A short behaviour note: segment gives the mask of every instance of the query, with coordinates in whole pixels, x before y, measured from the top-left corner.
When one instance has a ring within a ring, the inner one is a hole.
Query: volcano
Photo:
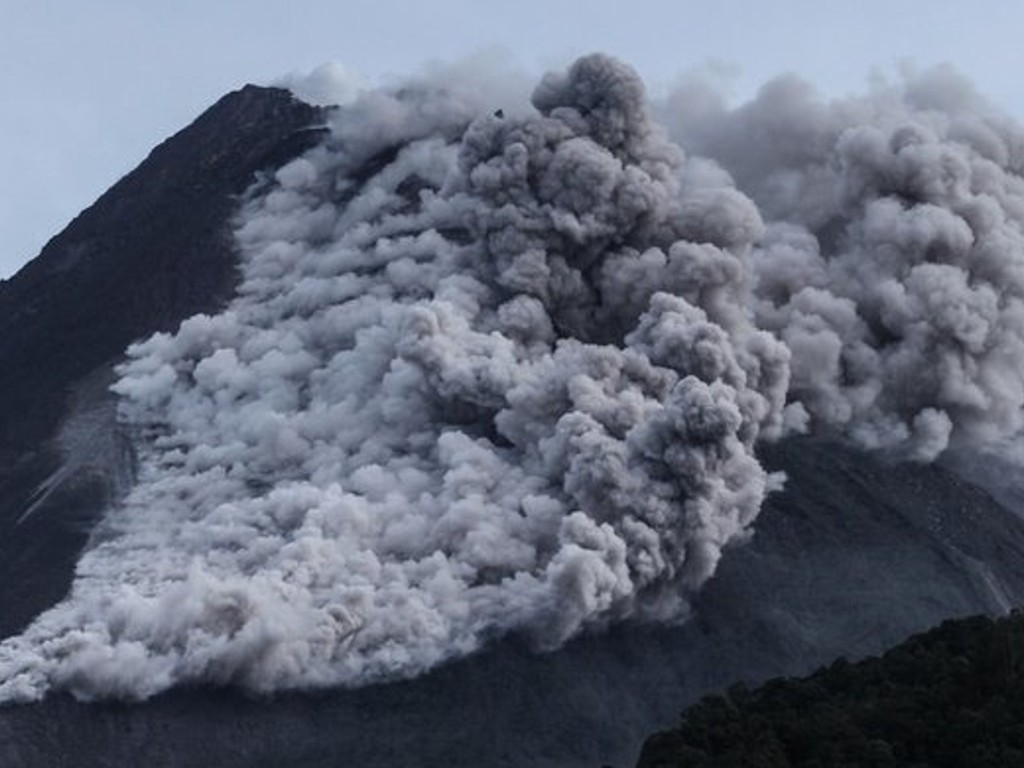
[[[823,118],[818,144],[757,154],[749,127],[778,103],[779,84],[742,111],[690,115],[684,133],[710,160],[685,156],[650,116],[641,85],[627,66],[597,55],[541,82],[528,106],[421,81],[332,109],[306,104],[286,90],[249,86],[222,99],[115,185],[0,289],[0,595],[1,763],[12,766],[213,766],[560,766],[633,763],[644,738],[701,695],[732,683],[806,672],[837,657],[862,658],[953,616],[1008,613],[1024,596],[1024,522],[965,471],[971,452],[1011,465],[1017,425],[1015,283],[1003,282],[1017,255],[1016,156],[999,154],[1018,130],[991,116],[936,115],[923,86],[910,84],[900,113],[868,126]],[[771,182],[800,167],[817,186],[789,193]],[[837,173],[829,203],[805,203],[827,185],[826,168]]]

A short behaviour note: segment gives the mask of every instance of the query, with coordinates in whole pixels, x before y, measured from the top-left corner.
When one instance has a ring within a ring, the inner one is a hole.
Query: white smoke
[[[182,682],[232,683],[258,690],[358,684],[417,674],[511,633],[546,648],[620,620],[682,620],[690,597],[712,574],[725,547],[748,536],[765,494],[778,484],[754,458],[755,443],[796,430],[830,431],[899,456],[930,461],[952,446],[985,449],[1017,439],[1024,400],[1024,133],[948,72],[929,73],[846,102],[826,103],[793,77],[770,83],[752,103],[731,110],[712,92],[691,81],[664,109],[673,135],[699,156],[686,156],[651,118],[641,83],[629,67],[597,54],[543,80],[528,101],[513,83],[489,87],[477,68],[456,68],[392,88],[354,92],[335,71],[313,76],[306,90],[329,92],[340,79],[348,101],[334,114],[331,138],[254,189],[236,227],[243,279],[231,306],[133,346],[115,387],[141,450],[140,482],[105,522],[81,561],[70,597],[0,648],[0,700],[32,700],[55,688],[83,697],[143,698]]]
[[[669,620],[685,616],[688,595],[710,577],[725,545],[746,534],[772,481],[752,455],[759,432],[779,433],[788,378],[788,351],[749,322],[745,257],[763,228],[757,210],[720,175],[689,173],[682,154],[650,120],[641,82],[628,67],[594,55],[541,82],[531,101],[494,101],[482,88],[425,82],[365,94],[337,112],[331,142],[278,171],[242,211],[237,232],[244,275],[236,301],[221,315],[192,317],[173,335],[161,334],[132,347],[115,388],[143,446],[140,481],[81,560],[71,595],[0,651],[0,696],[30,700],[55,687],[83,696],[146,697],[182,681],[231,682],[259,690],[368,682],[418,673],[512,632],[553,648],[581,631],[626,618]]]
[[[336,62],[329,62],[318,67],[308,74],[292,73],[280,79],[275,85],[289,90],[298,98],[308,104],[331,107],[349,104],[357,98],[360,93],[369,89],[369,83],[360,75]]]

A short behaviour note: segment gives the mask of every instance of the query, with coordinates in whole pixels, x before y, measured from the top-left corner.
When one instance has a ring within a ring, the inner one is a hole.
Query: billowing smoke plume
[[[685,614],[687,595],[710,576],[725,544],[747,533],[771,481],[752,454],[760,431],[779,432],[788,377],[788,352],[778,340],[750,325],[743,258],[763,229],[757,210],[722,177],[684,185],[684,156],[650,120],[641,83],[630,68],[595,55],[540,83],[530,108],[513,102],[500,114],[453,89],[417,82],[398,92],[371,92],[338,113],[331,143],[282,169],[242,212],[237,233],[245,274],[235,302],[219,317],[199,316],[131,348],[115,389],[144,446],[140,482],[82,559],[71,597],[3,648],[3,695],[30,699],[55,686],[86,696],[144,697],[181,681],[234,682],[258,689],[367,682],[418,673],[508,632],[525,635],[542,647],[555,647],[582,630],[622,619],[676,619]]]
[[[259,690],[372,682],[416,674],[512,633],[547,649],[618,620],[683,620],[690,595],[711,576],[725,546],[746,538],[766,493],[777,483],[754,458],[755,443],[794,430],[827,430],[902,456],[931,460],[951,445],[989,446],[1019,433],[1024,387],[1023,134],[960,85],[934,75],[851,102],[825,105],[792,79],[779,80],[737,111],[692,88],[666,111],[689,157],[652,121],[641,83],[630,68],[598,54],[544,79],[527,100],[447,76],[364,93],[336,112],[330,140],[255,187],[236,227],[244,275],[237,297],[222,315],[191,317],[174,333],[133,345],[115,388],[140,449],[140,479],[122,506],[110,512],[79,567],[71,596],[0,648],[0,699],[34,699],[55,687],[83,696],[147,697],[179,682],[233,683]]]
[[[791,399],[805,406],[815,427],[838,429],[866,447],[889,449],[896,454],[930,461],[952,445],[983,448],[1018,436],[1024,420],[1024,130],[990,107],[957,75],[940,68],[896,86],[880,86],[867,98],[826,105],[795,77],[768,84],[755,100],[731,112],[700,87],[683,88],[674,104],[678,139],[721,163],[756,202],[769,225],[751,261],[757,298],[753,308],[758,326],[773,331],[793,352]]]

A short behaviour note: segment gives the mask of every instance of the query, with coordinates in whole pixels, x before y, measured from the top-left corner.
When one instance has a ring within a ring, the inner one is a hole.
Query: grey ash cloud
[[[0,699],[33,700],[56,688],[83,697],[145,698],[181,682],[233,683],[261,691],[377,682],[417,674],[513,633],[544,649],[618,621],[681,621],[726,549],[750,537],[762,500],[779,482],[755,458],[756,443],[795,431],[829,431],[900,457],[931,461],[952,447],[992,448],[1018,436],[1024,390],[1022,130],[987,106],[961,81],[939,72],[842,103],[825,103],[793,78],[770,83],[753,102],[732,110],[698,84],[676,96],[657,123],[637,74],[617,60],[595,54],[543,79],[529,98],[517,84],[453,71],[359,94],[335,112],[330,139],[253,189],[237,220],[242,281],[235,300],[218,316],[199,316],[131,347],[117,383],[122,419],[135,430],[141,459],[139,483],[109,515],[80,563],[70,596],[0,648]],[[326,93],[330,72],[319,72],[309,91]]]
[[[794,353],[791,399],[805,405],[816,428],[838,429],[862,445],[892,450],[899,455],[931,460],[949,448],[993,445],[1013,439],[1022,427],[1024,341],[1022,265],[1024,261],[1024,130],[987,103],[956,73],[941,67],[897,84],[879,85],[869,96],[826,104],[795,77],[784,78],[767,85],[753,101],[731,111],[695,82],[675,97],[676,138],[720,163],[756,201],[769,226],[751,260],[757,298],[752,308],[758,325],[775,333]]]

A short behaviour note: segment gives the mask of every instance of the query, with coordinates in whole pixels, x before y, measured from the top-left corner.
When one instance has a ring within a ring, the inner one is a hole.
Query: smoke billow
[[[1024,399],[1024,228],[1024,133],[947,74],[931,74],[850,102],[826,104],[792,78],[769,84],[753,102],[733,110],[692,84],[666,107],[670,135],[654,121],[640,80],[627,66],[597,54],[541,81],[529,101],[509,87],[486,88],[477,77],[437,77],[361,93],[337,111],[326,143],[255,185],[236,222],[243,280],[230,307],[134,345],[114,387],[140,452],[139,482],[96,533],[67,599],[0,647],[0,700],[32,700],[55,688],[83,697],[144,698],[181,682],[231,683],[257,690],[359,684],[415,675],[512,633],[546,649],[615,621],[680,621],[727,546],[747,537],[766,493],[780,483],[756,461],[755,443],[796,430],[826,430],[900,456],[931,460],[953,445],[989,446],[1019,433]],[[308,88],[328,93],[328,71]]]
[[[895,85],[880,85],[869,97],[828,104],[793,77],[768,84],[753,101],[731,111],[693,82],[678,92],[672,110],[679,140],[718,161],[755,200],[769,224],[750,262],[757,297],[752,307],[757,325],[774,333],[793,353],[790,399],[804,405],[815,427],[838,430],[862,445],[928,461],[952,447],[982,448],[1014,439],[1024,425],[1024,177],[1024,130],[991,107],[954,73],[939,68]]]

